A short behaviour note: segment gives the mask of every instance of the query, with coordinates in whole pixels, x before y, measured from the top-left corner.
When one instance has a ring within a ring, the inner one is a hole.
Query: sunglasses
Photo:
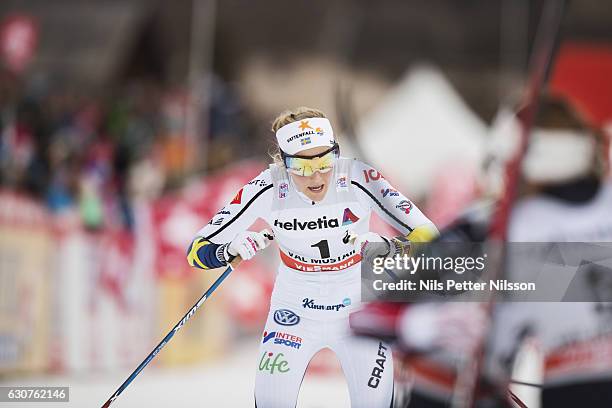
[[[300,176],[305,176],[307,177],[313,175],[315,172],[326,173],[332,170],[336,160],[339,156],[339,146],[336,142],[331,148],[319,154],[311,156],[295,155],[290,155],[281,151],[281,155],[288,172]]]

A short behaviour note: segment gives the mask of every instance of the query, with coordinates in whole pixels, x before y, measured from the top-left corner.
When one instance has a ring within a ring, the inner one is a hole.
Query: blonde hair
[[[273,122],[271,130],[275,133],[282,127],[290,123],[309,118],[319,117],[320,118],[326,118],[325,113],[320,110],[313,108],[306,107],[302,106],[291,110],[286,110],[279,114]]]
[[[272,123],[271,131],[275,133],[282,127],[290,123],[309,118],[327,118],[324,112],[318,109],[301,106],[303,107],[298,107],[292,110],[286,110],[282,112],[276,117]],[[277,143],[275,143],[272,152],[269,153],[275,163],[283,164],[283,161],[281,157],[280,150]]]

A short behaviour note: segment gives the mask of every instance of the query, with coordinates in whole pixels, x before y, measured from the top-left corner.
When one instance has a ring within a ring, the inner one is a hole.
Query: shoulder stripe
[[[414,229],[410,227],[400,220],[394,215],[386,208],[382,205],[382,203],[373,196],[371,192],[357,182],[355,181],[351,181],[351,185],[352,184],[356,186],[369,196],[380,208],[382,210],[390,217],[400,225],[408,229],[411,233]]]
[[[226,224],[213,233],[207,236],[205,239],[209,240],[218,234],[230,225],[237,219],[241,216],[244,211],[261,195],[268,190],[273,187],[273,184],[270,184],[264,188],[254,195],[243,208],[239,211],[237,215],[233,218]]]

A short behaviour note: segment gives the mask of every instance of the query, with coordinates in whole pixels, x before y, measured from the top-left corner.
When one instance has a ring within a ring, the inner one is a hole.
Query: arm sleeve
[[[399,231],[411,242],[429,242],[440,234],[435,226],[410,200],[397,190],[375,169],[357,160],[354,160],[352,170],[351,182],[361,203],[368,206],[389,224]]]
[[[227,264],[224,255],[225,248],[236,236],[240,232],[244,231],[258,219],[270,213],[272,202],[272,183],[269,170],[265,170],[238,191],[231,201],[216,213],[206,226],[199,230],[189,246],[187,252],[188,263],[192,266],[204,269],[218,268]]]

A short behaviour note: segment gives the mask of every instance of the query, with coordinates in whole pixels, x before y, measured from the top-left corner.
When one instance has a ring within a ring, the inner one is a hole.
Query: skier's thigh
[[[297,326],[287,327],[276,324],[273,320],[269,319],[261,341],[256,370],[255,391],[256,408],[295,408],[300,387],[306,369],[311,358],[317,350],[317,345],[308,339],[301,336]]]
[[[332,348],[338,356],[348,384],[352,408],[387,408],[391,406],[393,395],[393,363],[391,349],[387,343],[375,339],[351,336],[340,340],[334,344]]]

